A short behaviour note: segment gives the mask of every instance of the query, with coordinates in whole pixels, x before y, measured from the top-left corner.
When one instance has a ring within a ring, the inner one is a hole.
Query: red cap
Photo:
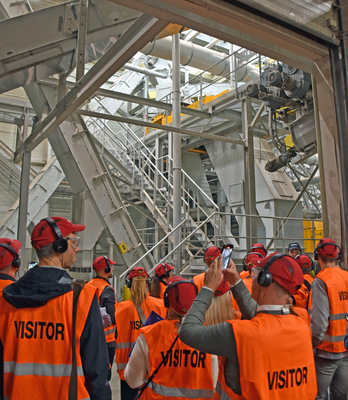
[[[304,280],[302,271],[299,265],[291,256],[283,254],[277,253],[272,253],[258,262],[258,267],[264,268],[269,260],[276,255],[282,255],[273,261],[267,270],[271,273],[273,279],[281,286],[291,294],[295,294],[302,285]]]
[[[302,269],[305,268],[312,268],[313,262],[311,258],[307,255],[303,254],[299,254],[294,258]]]
[[[267,251],[263,244],[261,243],[256,243],[254,244],[253,244],[249,251],[249,253],[258,253],[262,255],[264,258],[267,254]]]
[[[0,247],[0,269],[2,269],[6,267],[11,264],[15,256],[11,251],[2,247]],[[21,248],[22,244],[21,242],[17,240],[13,240],[6,238],[0,238],[0,243],[5,244],[11,247],[18,253],[19,249]]]
[[[251,268],[257,266],[259,260],[265,257],[258,252],[251,252],[246,255],[244,262],[245,267],[249,269],[247,270],[251,270]]]
[[[155,269],[155,275],[159,278],[161,277],[168,272],[171,272],[169,271],[174,270],[174,267],[166,263],[162,263],[162,264],[157,265]]]
[[[108,265],[107,260],[108,260],[110,266],[116,264],[115,261],[111,260],[111,259],[105,256],[99,256],[99,257],[95,259],[92,265],[94,270],[97,271],[104,270]],[[106,261],[106,257],[107,259]]]
[[[315,250],[318,254],[318,255],[322,257],[336,259],[338,258],[338,254],[339,248],[338,246],[333,239],[328,238],[324,238],[319,241]]]
[[[214,295],[215,296],[220,296],[226,293],[230,290],[229,283],[224,279],[223,278],[218,288],[215,290]]]
[[[169,307],[174,309],[177,314],[182,315],[186,315],[192,304],[198,292],[197,288],[192,281],[186,280],[178,276],[174,276],[176,277],[171,277],[168,281],[168,285],[165,292],[165,298],[167,298],[169,302]]]
[[[214,260],[221,254],[221,250],[217,247],[216,246],[212,246],[206,249],[204,256],[205,260],[213,261]]]
[[[146,270],[142,267],[134,267],[130,272],[128,278],[129,279],[131,279],[137,276],[141,276],[147,278],[148,278],[148,274]]]
[[[34,228],[31,235],[31,242],[34,249],[39,249],[52,243],[58,239],[57,235],[52,227],[47,220],[41,220]],[[55,221],[59,228],[63,238],[74,232],[79,232],[85,230],[85,225],[75,224],[63,217],[50,217]]]

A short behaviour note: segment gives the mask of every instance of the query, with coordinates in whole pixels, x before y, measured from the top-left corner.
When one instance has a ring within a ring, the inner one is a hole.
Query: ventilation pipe
[[[225,54],[206,48],[181,40],[180,43],[180,63],[183,67],[187,65],[201,70],[205,70],[210,73],[219,76],[225,76],[228,80],[230,77],[230,64],[229,57]],[[141,50],[145,55],[149,55],[167,60],[171,60],[172,54],[172,37],[166,37],[150,43]],[[259,78],[259,69],[251,65],[243,65],[235,70],[237,80],[246,82],[258,80]]]

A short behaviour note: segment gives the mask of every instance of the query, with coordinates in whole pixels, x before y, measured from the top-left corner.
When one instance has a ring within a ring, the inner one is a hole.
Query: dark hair
[[[41,247],[40,249],[36,249],[37,257],[38,255],[39,260],[45,258],[49,258],[53,257],[54,253],[55,253],[53,248],[52,244],[49,244],[49,245]]]
[[[160,298],[160,279],[155,275],[154,275],[151,280],[150,291],[150,295],[153,297]]]

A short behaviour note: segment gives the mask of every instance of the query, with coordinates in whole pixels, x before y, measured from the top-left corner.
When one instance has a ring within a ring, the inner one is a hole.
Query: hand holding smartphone
[[[226,269],[227,267],[233,251],[233,245],[231,244],[224,244],[221,251],[222,255],[222,269]]]

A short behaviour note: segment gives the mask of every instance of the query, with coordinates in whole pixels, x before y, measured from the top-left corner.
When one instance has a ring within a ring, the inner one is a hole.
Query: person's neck
[[[44,258],[40,259],[38,264],[40,267],[43,266],[52,266],[59,267],[63,269],[62,260],[61,261],[62,255],[58,255],[60,256],[53,256],[48,258]]]
[[[1,274],[8,275],[14,278],[16,277],[15,275],[16,269],[15,271],[11,265],[10,266],[3,268],[0,272]]]

